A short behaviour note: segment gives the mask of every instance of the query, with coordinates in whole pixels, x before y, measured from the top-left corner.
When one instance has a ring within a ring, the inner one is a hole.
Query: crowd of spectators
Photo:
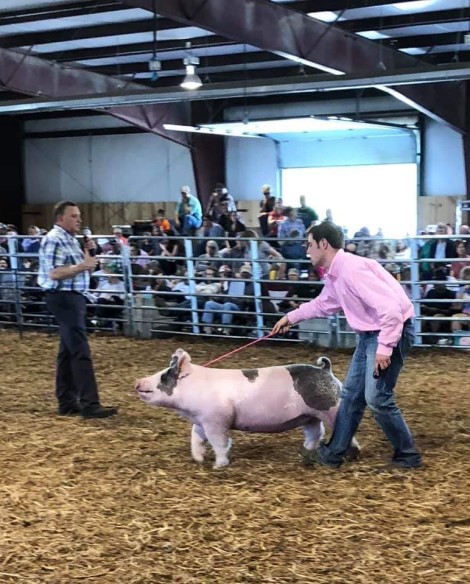
[[[315,210],[307,206],[304,196],[299,196],[299,207],[286,206],[274,196],[269,185],[263,185],[256,230],[247,228],[232,196],[224,185],[217,184],[204,211],[200,203],[187,186],[181,187],[181,198],[174,218],[168,217],[162,208],[153,219],[150,228],[137,237],[126,237],[121,227],[113,227],[112,236],[95,236],[100,263],[91,280],[89,320],[91,324],[121,328],[127,293],[146,294],[161,315],[173,317],[182,330],[191,321],[195,297],[200,321],[208,334],[218,327],[220,333],[229,334],[249,323],[253,324],[259,311],[263,311],[266,327],[275,322],[279,316],[320,293],[323,275],[308,263],[304,247],[305,231],[319,218]],[[345,251],[378,260],[401,282],[408,294],[416,299],[416,289],[420,291],[421,315],[429,318],[423,321],[423,331],[430,334],[424,341],[450,343],[448,335],[469,329],[470,303],[470,286],[464,283],[470,279],[470,231],[468,225],[461,225],[458,233],[454,233],[450,225],[440,223],[428,227],[421,235],[438,236],[417,241],[420,286],[411,285],[410,266],[412,252],[410,240],[385,240],[381,228],[374,234],[365,226],[346,241]],[[13,318],[20,299],[24,315],[40,310],[41,293],[36,284],[37,254],[44,229],[28,226],[26,237],[20,237],[16,226],[0,224],[0,319]],[[191,236],[193,264],[189,267],[185,240]],[[261,296],[257,305],[254,281],[260,282]],[[89,228],[83,228],[83,236],[93,236]],[[131,266],[129,275],[124,274],[124,264]],[[325,220],[332,220],[332,211],[328,210]]]

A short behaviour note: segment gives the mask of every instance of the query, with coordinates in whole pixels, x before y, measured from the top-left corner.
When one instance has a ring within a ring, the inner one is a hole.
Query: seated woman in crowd
[[[185,259],[175,259],[178,258],[185,258],[185,252],[183,240],[176,239],[163,238],[159,243],[159,249],[155,254],[158,258],[159,263],[165,275],[175,275],[178,268],[185,265]]]
[[[273,211],[269,213],[267,222],[268,224],[268,232],[267,237],[272,238],[277,238],[278,234],[279,226],[287,218],[285,214],[284,209],[281,202],[278,200],[275,204]],[[279,244],[276,242],[271,243],[276,246]]]
[[[455,278],[459,279],[462,271],[465,267],[470,266],[470,255],[467,254],[466,243],[463,241],[459,241],[456,245],[456,256],[458,259],[458,261],[451,262],[451,273]]]

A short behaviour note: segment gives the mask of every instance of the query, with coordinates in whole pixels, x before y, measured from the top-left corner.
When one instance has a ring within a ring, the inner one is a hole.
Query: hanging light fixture
[[[149,70],[152,72],[151,81],[155,83],[158,79],[158,74],[161,69],[161,61],[159,61],[157,54],[157,38],[158,16],[156,10],[156,0],[154,0],[153,10],[154,14],[153,19],[154,19],[153,36],[153,55],[151,59],[148,64]]]
[[[183,88],[187,90],[195,90],[202,86],[202,80],[196,72],[196,66],[200,64],[200,59],[189,52],[188,53],[187,57],[184,58],[183,62],[185,66],[186,70],[186,74],[183,80],[180,85]],[[189,51],[191,47],[191,43],[189,41],[186,45],[186,49]]]

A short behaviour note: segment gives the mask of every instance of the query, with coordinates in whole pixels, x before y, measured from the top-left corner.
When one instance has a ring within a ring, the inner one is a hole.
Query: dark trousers
[[[57,358],[56,381],[56,394],[60,408],[77,407],[81,409],[93,408],[99,404],[99,397],[86,330],[86,299],[82,294],[74,292],[67,292],[55,291],[46,293],[46,305],[49,311],[55,318],[59,327],[60,337],[60,344]]]

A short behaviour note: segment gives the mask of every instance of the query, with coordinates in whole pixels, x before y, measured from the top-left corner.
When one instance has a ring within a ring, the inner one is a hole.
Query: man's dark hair
[[[324,238],[334,249],[342,249],[344,246],[344,233],[340,227],[329,221],[324,221],[318,224],[312,226],[307,231],[307,238],[309,234],[317,244]]]
[[[74,202],[70,201],[60,201],[54,206],[53,213],[54,219],[56,219],[60,216],[64,214],[67,207],[75,207],[78,205]]]

